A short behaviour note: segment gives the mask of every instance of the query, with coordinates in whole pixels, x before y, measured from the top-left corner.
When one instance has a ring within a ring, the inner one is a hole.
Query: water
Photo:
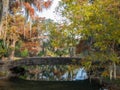
[[[94,81],[90,84],[89,80],[75,81],[30,81],[21,79],[13,78],[12,79],[8,79],[0,80],[0,90],[99,90],[100,86],[99,88],[99,84],[98,86]]]
[[[48,65],[46,66],[42,65],[44,66],[37,65],[35,66],[26,66],[22,68],[26,68],[24,69],[26,70],[20,69],[19,66],[17,70],[17,68],[14,68],[12,72],[15,73],[17,72],[19,76],[20,75],[21,75],[22,80],[23,79],[30,80],[42,80],[53,81],[57,80],[58,81],[66,81],[79,80],[83,80],[88,79],[88,76],[86,70],[83,68],[79,68],[79,66],[75,67],[77,66],[71,65],[73,66],[67,65],[54,65],[48,66]],[[24,75],[23,73],[22,75],[20,74],[22,70],[23,70]],[[19,72],[20,70],[20,73]],[[24,72],[25,71],[27,72]]]
[[[78,67],[72,66],[35,66],[29,67],[25,66],[25,69],[30,72],[26,72],[25,75],[19,77],[21,78],[2,79],[0,79],[0,90],[99,90],[100,86],[100,85],[97,84],[96,81],[92,80],[90,84],[89,78],[88,80],[86,77],[87,77],[87,73],[83,70],[85,69],[78,69]],[[43,76],[49,78],[48,80],[41,79],[41,75],[43,78]],[[76,76],[75,80],[77,81],[72,81],[75,76]],[[61,76],[64,76],[64,77],[61,81]],[[67,69],[69,69],[70,67],[71,71]],[[67,71],[67,76],[66,74]],[[37,72],[34,72],[35,71]],[[61,74],[62,73],[64,74]],[[65,73],[65,76],[64,75]]]

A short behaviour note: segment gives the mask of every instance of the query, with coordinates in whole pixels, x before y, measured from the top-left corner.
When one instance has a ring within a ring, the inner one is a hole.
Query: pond
[[[7,79],[0,79],[0,90],[99,90],[101,86],[100,86],[96,80],[91,80],[91,83],[90,80],[87,78],[81,78],[85,76],[86,76],[84,69],[80,69],[79,70],[80,66],[68,65],[51,65],[53,66],[47,65],[38,65],[34,66],[24,66],[20,68],[15,68],[13,73],[15,73],[21,76],[14,78],[16,77],[14,77]],[[24,71],[24,75],[23,72],[21,75],[22,70]],[[23,69],[24,67],[25,71]],[[81,70],[80,72],[78,71]],[[80,79],[78,78],[81,77]]]
[[[12,78],[10,79],[4,79],[0,80],[0,90],[99,90],[100,86],[96,83],[95,83],[93,80],[91,84],[87,78],[87,80],[75,81],[39,81],[25,80],[16,78]]]

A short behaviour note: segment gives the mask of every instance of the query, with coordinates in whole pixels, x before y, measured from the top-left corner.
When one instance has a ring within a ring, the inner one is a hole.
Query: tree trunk
[[[111,64],[109,70],[110,68],[110,80],[114,79],[112,78],[116,79],[116,63],[114,61],[112,65]]]
[[[1,24],[3,13],[3,4],[2,0],[0,2],[0,12],[1,10],[0,15],[0,24]]]
[[[70,57],[73,57],[75,54],[75,48],[74,47],[70,47],[69,50]]]
[[[14,58],[14,52],[16,51],[12,50],[10,56],[10,60],[13,60]]]
[[[1,37],[2,35],[2,23],[0,23],[0,38],[3,38]],[[0,22],[2,22],[1,20]]]
[[[1,16],[2,14],[1,18],[0,29],[0,34],[2,35],[3,33],[3,37],[2,37],[4,41],[4,46],[5,44],[6,36],[7,24],[7,18],[9,5],[9,0],[2,0],[2,5],[3,3],[2,8],[3,6],[2,10],[3,9],[1,13],[2,13]],[[4,16],[6,20],[6,27],[3,31],[2,25],[3,25],[2,19],[3,21]]]
[[[10,60],[14,60],[15,47],[16,40],[15,42],[13,39],[11,46],[11,51],[9,57]]]
[[[116,64],[117,63],[113,62],[113,72],[114,70],[113,75],[114,79],[116,79]]]
[[[113,76],[113,67],[112,69],[113,66],[111,64],[109,68],[110,80],[112,80]]]
[[[2,61],[6,61],[5,60],[4,54],[1,59]]]

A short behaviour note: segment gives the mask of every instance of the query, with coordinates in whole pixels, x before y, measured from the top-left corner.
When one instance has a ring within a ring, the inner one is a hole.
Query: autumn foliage
[[[40,49],[40,45],[39,42],[26,42],[25,44],[24,42],[21,48],[21,51],[25,51],[23,50],[27,49],[29,53],[29,56],[35,56],[39,53]]]
[[[45,8],[49,8],[49,5],[50,7],[52,2],[49,0],[45,2],[44,3]]]
[[[22,6],[23,7],[24,6],[29,15],[33,18],[34,18],[35,10],[36,8],[38,11],[42,11],[45,7],[47,9],[51,6],[52,2],[52,0],[46,0],[48,1],[40,0],[32,0],[34,1],[27,0],[23,2],[22,0],[17,0],[13,2],[11,0],[9,7],[10,5],[9,10],[12,11],[14,10],[12,9],[16,8],[16,9]]]
[[[33,3],[37,8],[39,11],[42,11],[43,7],[47,9],[48,8],[51,6],[52,1],[48,0],[49,1],[36,0],[34,0],[34,3]],[[30,4],[29,2],[24,2],[24,5],[27,10],[28,10],[31,17],[34,17],[35,10],[34,9]]]

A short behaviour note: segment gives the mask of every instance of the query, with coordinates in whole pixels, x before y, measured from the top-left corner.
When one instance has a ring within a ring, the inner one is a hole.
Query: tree
[[[63,38],[65,38],[61,35],[63,35],[62,32],[62,30],[60,30],[60,24],[57,23],[49,19],[46,20],[42,23],[44,23],[42,27],[42,28],[44,31],[43,35],[44,34],[45,34],[43,39],[45,39],[41,42],[43,42],[43,51],[44,53],[44,48],[46,48],[45,52],[46,51],[47,51],[46,54],[48,54],[50,57],[52,53],[53,54],[55,55],[56,54],[57,55],[56,51],[58,51],[63,48],[64,44],[61,42],[63,42]]]
[[[25,25],[24,32],[22,29],[22,33],[20,35],[21,39],[23,42],[23,44],[21,46],[21,51],[24,51],[26,48],[28,50],[29,56],[35,56],[40,52],[42,45],[41,41],[40,40],[44,38],[43,33],[44,35],[43,25],[44,25],[43,21],[44,23],[44,18],[38,18],[37,16],[36,20],[34,20],[32,25],[31,26],[31,34],[30,31],[30,26],[29,28],[30,22],[29,22]]]
[[[48,9],[51,5],[52,1],[50,0],[46,1],[42,0],[9,0],[11,1],[7,0],[0,0],[0,12],[1,10],[0,15],[0,39],[3,40],[3,45],[7,44],[7,46],[11,46],[9,48],[11,47],[11,50],[9,51],[12,51],[10,56],[12,60],[14,56],[14,51],[15,43],[19,40],[20,36],[24,35],[24,38],[26,33],[25,32],[28,31],[30,34],[27,33],[26,37],[33,38],[31,37],[34,35],[35,37],[36,33],[36,30],[31,28],[34,28],[33,21],[35,21],[36,17],[35,15],[35,11],[39,10],[40,11],[45,8]],[[26,25],[24,24],[27,24],[27,26],[28,27],[29,24],[29,28],[30,29],[25,31],[25,27]],[[22,11],[23,7],[26,15],[24,16],[22,16],[23,12]],[[29,19],[31,21],[27,21],[28,19],[26,20],[24,19],[26,18],[30,18]],[[24,27],[22,27],[20,26],[24,26]],[[33,33],[33,35],[32,35],[31,34]],[[28,22],[30,23],[28,24]],[[31,31],[32,30],[34,31]]]
[[[77,28],[77,31],[81,37],[81,40],[88,41],[90,40],[89,44],[88,55],[89,56],[85,57],[87,60],[96,61],[96,60],[102,62],[109,61],[109,60],[114,63],[114,71],[116,71],[116,63],[120,61],[119,60],[120,54],[116,51],[115,47],[120,45],[120,25],[119,26],[120,18],[120,9],[119,4],[120,6],[120,1],[116,0],[94,0],[94,2],[88,2],[88,0],[63,0],[63,1],[59,10],[62,10],[62,15],[68,19],[70,23],[74,25],[73,28]],[[114,72],[114,78],[116,78],[116,72]],[[81,47],[77,47],[80,48],[82,48]],[[85,46],[81,46],[83,47]],[[83,50],[84,52],[84,49]]]
[[[9,58],[13,60],[15,51],[15,46],[17,41],[19,40],[20,36],[21,33],[24,28],[25,27],[20,27],[25,25],[24,24],[25,19],[22,15],[18,14],[17,14],[13,16],[9,14],[8,13],[7,19],[7,23],[6,21],[6,17],[4,21],[3,19],[3,25],[4,33],[2,35],[3,40],[5,41],[5,45],[8,46],[5,48],[8,48],[9,56]]]
[[[27,18],[26,21],[28,20],[28,17],[31,22],[30,23],[30,27],[31,29],[32,20],[30,19],[35,19],[35,12],[38,11],[42,11],[42,9],[46,8],[47,9],[51,6],[52,2],[51,0],[46,1],[42,0],[9,0],[11,1],[7,0],[0,0],[0,35],[4,32],[5,32],[2,27],[3,25],[2,21],[5,20],[4,18],[6,18],[6,22],[7,24],[7,15],[10,14],[14,15],[14,9],[18,10],[19,9],[20,9],[19,13],[22,13],[22,15],[25,10],[25,17]],[[22,9],[24,9],[24,10],[23,12]],[[6,38],[6,34],[5,37],[3,38]],[[4,42],[5,44],[5,41]]]
[[[88,6],[83,5],[84,8],[86,8],[85,11],[83,11],[81,12],[83,16],[82,18],[83,34],[85,34],[84,38],[86,38],[93,37],[94,41],[91,46],[92,46],[91,49],[90,56],[92,60],[94,59],[99,60],[103,62],[107,60],[111,60],[109,61],[113,62],[114,70],[114,78],[116,78],[116,63],[120,62],[119,61],[119,57],[120,55],[116,52],[115,47],[120,44],[119,40],[120,35],[120,31],[119,29],[120,25],[118,24],[120,19],[119,14],[119,8],[120,2],[118,1],[111,0],[109,1],[95,1],[93,5]]]

